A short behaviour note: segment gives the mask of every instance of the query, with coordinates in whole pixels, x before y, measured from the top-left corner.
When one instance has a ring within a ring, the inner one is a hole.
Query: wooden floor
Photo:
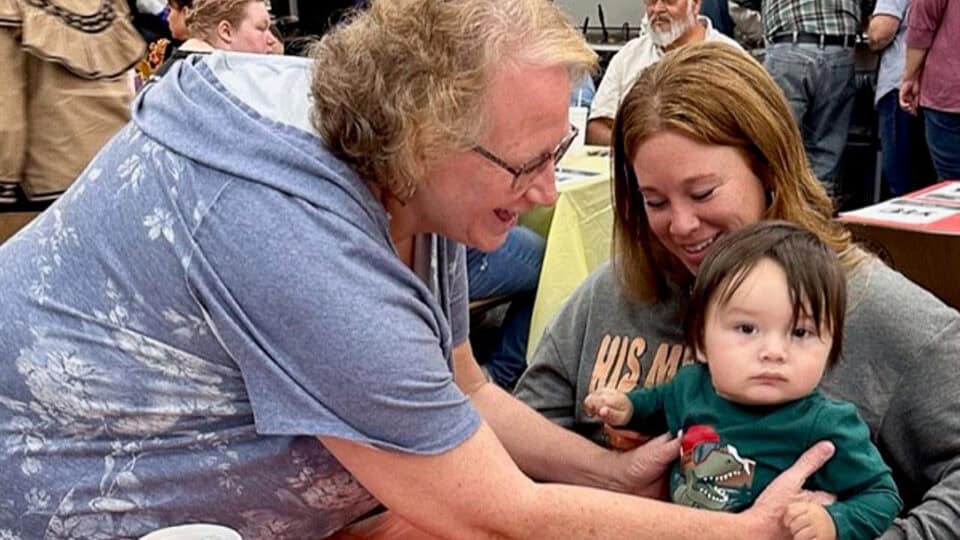
[[[25,211],[21,212],[0,212],[0,244],[14,234],[36,216],[40,212],[32,211]]]
[[[54,201],[43,201],[33,202],[25,200],[21,192],[20,200],[14,203],[5,203],[0,206],[0,244],[18,231],[41,212],[51,205]]]

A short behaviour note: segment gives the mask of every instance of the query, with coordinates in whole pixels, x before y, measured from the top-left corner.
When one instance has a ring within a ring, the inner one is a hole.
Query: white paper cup
[[[152,532],[140,538],[140,540],[242,540],[241,536],[235,531],[231,529],[220,525],[208,524],[189,524],[164,528]]]
[[[588,111],[588,107],[569,107],[569,122],[579,130],[579,131],[570,148],[575,154],[584,148],[585,142],[586,127]]]

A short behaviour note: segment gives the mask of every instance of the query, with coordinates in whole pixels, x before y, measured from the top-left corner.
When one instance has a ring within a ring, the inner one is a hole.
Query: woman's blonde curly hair
[[[483,105],[494,70],[507,65],[558,65],[567,67],[572,81],[577,81],[596,67],[596,56],[557,6],[544,0],[373,0],[367,10],[355,12],[314,46],[315,71],[312,89],[314,104],[312,122],[329,149],[352,166],[361,178],[400,200],[407,201],[416,190],[426,166],[450,152],[474,147],[487,127]]]

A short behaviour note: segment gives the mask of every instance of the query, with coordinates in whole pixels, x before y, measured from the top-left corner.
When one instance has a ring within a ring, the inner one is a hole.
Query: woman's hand
[[[648,441],[632,450],[620,454],[617,459],[617,470],[615,477],[619,483],[618,489],[624,492],[651,498],[655,498],[665,500],[668,492],[669,479],[668,474],[670,465],[680,457],[680,441],[669,434],[663,434]]]
[[[776,477],[758,497],[751,508],[740,514],[748,520],[744,537],[758,539],[763,538],[792,539],[793,535],[786,524],[787,509],[790,505],[799,501],[811,502],[819,504],[828,504],[833,501],[833,496],[820,492],[805,492],[802,488],[808,477],[814,473],[833,456],[835,448],[829,441],[820,441],[803,453],[793,465]]]

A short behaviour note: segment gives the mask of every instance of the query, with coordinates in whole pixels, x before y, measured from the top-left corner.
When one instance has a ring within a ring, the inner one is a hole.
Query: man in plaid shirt
[[[768,0],[763,2],[762,16],[767,44],[765,66],[783,90],[792,107],[803,136],[808,158],[815,173],[833,194],[837,189],[838,165],[846,143],[855,93],[854,45],[860,30],[860,11],[858,0]]]

